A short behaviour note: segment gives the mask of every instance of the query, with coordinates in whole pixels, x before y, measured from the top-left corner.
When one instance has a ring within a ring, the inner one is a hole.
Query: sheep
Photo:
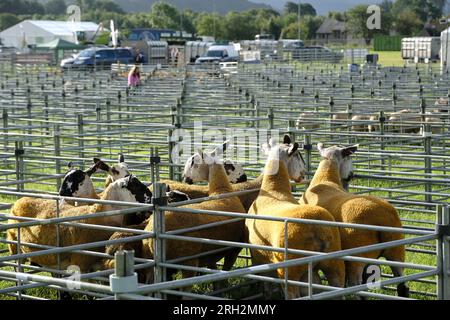
[[[130,174],[129,168],[127,162],[126,164],[124,156],[121,152],[120,154],[119,152],[118,163],[112,166],[110,170],[111,172],[106,179],[105,184],[105,188],[107,188],[109,184],[113,182],[118,179],[122,178]],[[101,161],[100,159],[96,158],[94,158],[94,163]]]
[[[128,202],[151,203],[151,195],[146,186],[135,177],[130,175],[111,184],[105,191],[101,199]],[[15,202],[11,210],[12,216],[21,217],[30,217],[44,220],[56,217],[57,208],[54,202],[43,202],[38,199],[24,197]],[[59,225],[60,246],[67,246],[107,240],[113,232],[104,230],[93,230],[86,228],[78,228],[73,226]],[[45,224],[21,228],[21,242],[26,243],[33,243],[42,245],[53,246],[57,243],[56,238],[56,228],[54,224]],[[60,268],[65,269],[72,265],[78,265],[82,273],[96,269],[98,257],[74,253],[60,253]],[[122,209],[120,205],[102,204],[97,204],[90,206],[74,207],[67,205],[60,209],[59,217],[77,217],[102,212]],[[78,223],[114,226],[122,226],[125,218],[121,215],[108,217],[84,218],[78,221]],[[38,265],[55,269],[59,267],[57,255],[41,255],[28,258],[31,262]],[[17,229],[8,229],[6,238],[10,241],[17,241]],[[40,251],[40,249],[29,247],[24,244],[21,248],[21,252],[26,253]],[[9,254],[17,254],[17,245],[9,244]],[[18,223],[14,218],[10,218],[7,224]]]
[[[247,212],[250,206],[256,198],[262,182],[262,175],[251,181],[247,181],[247,177],[241,165],[237,164],[230,160],[224,160],[224,167],[228,178],[232,184],[233,192],[252,190],[256,190],[253,192],[238,196]],[[187,161],[183,173],[183,181],[186,181],[190,183],[202,181],[207,181],[208,177],[208,166],[196,163],[196,158],[198,154],[191,156]],[[173,190],[177,190],[186,194],[193,199],[208,197],[209,193],[209,186],[196,185],[170,180],[161,180],[160,183],[164,183]],[[218,149],[217,147],[215,150],[209,153],[209,156],[214,156]]]
[[[351,178],[353,174],[353,166],[350,156],[357,151],[358,146],[346,147],[332,147],[324,150],[323,144],[319,143],[318,149],[323,159],[320,164],[308,188],[299,203],[319,206],[329,211],[337,222],[402,228],[401,221],[395,208],[387,202],[372,196],[354,195],[349,193],[344,190],[342,181]],[[343,250],[403,239],[403,234],[371,231],[360,229],[340,228],[341,241]],[[405,262],[405,249],[403,245],[395,248],[364,253],[359,256],[375,259],[384,256],[387,260]],[[346,272],[348,285],[355,286],[362,283],[365,264],[360,262],[354,262],[346,261]],[[397,288],[399,296],[407,297],[409,292],[408,287],[402,282]],[[396,267],[391,267],[394,276],[402,276],[404,268]]]
[[[234,192],[244,191],[251,190],[255,191],[241,195],[238,196],[245,210],[247,211],[256,198],[260,189],[262,182],[263,175],[259,175],[256,179],[241,183],[231,184],[232,190]],[[170,180],[162,180],[159,182],[165,184],[172,189],[174,189],[187,195],[192,199],[195,199],[208,197],[209,193],[209,187],[202,185],[190,185],[188,184]]]
[[[105,188],[112,182],[124,177],[130,174],[126,165],[121,165],[120,163],[111,167],[102,161],[94,157],[94,165],[85,171],[73,168],[72,162],[68,163],[69,170],[62,181],[59,193],[60,196],[81,198],[98,199],[102,196],[96,193],[91,177],[94,173],[100,170],[104,171],[108,173],[107,183]],[[78,204],[71,201],[68,201],[69,204],[76,205]],[[118,158],[121,159],[122,155]]]
[[[102,193],[98,194],[95,192],[91,178],[92,174],[97,171],[100,170],[104,171],[108,173],[108,186],[114,181],[116,181],[127,172],[129,173],[126,165],[122,167],[123,161],[123,155],[120,155],[119,160],[119,164],[111,167],[102,161],[94,157],[95,164],[86,171],[72,169],[65,177],[62,183],[59,193],[60,196],[69,197],[95,199],[101,199]],[[173,190],[169,187],[166,192],[166,196],[169,202],[177,202],[190,200],[190,197],[186,194],[177,190]],[[125,225],[133,225],[142,219],[137,215],[132,214],[125,217]],[[68,204],[73,204],[71,201],[65,200]],[[150,197],[153,194],[149,191]]]
[[[361,132],[372,132],[379,131],[379,125],[372,123],[368,125],[363,123],[356,124],[356,123],[351,126],[352,131]],[[351,119],[352,122],[361,121],[369,121],[374,122],[378,120],[378,116],[374,115],[364,115],[360,114],[362,115],[354,115]]]
[[[423,115],[419,113],[414,113],[409,109],[405,109],[398,112],[392,113],[388,119],[388,123],[387,127],[390,131],[402,133],[420,133],[422,128],[422,124],[430,124],[432,133],[437,134],[442,133],[444,123],[439,118],[435,117],[430,117],[430,113],[427,112],[423,123]]]
[[[286,218],[334,221],[332,215],[326,210],[317,206],[307,205],[300,205],[291,193],[290,178],[297,182],[301,181],[305,173],[305,164],[299,152],[299,147],[297,143],[292,144],[290,136],[285,136],[283,145],[278,145],[272,140],[263,146],[263,150],[268,157],[265,168],[263,181],[260,193],[248,212],[250,214],[261,216],[272,216]],[[245,223],[250,244],[257,245],[271,246],[277,248],[284,248],[286,240],[289,248],[319,252],[329,252],[341,250],[338,228],[304,224],[290,223],[285,231],[285,223],[247,218]],[[340,260],[321,261],[316,267],[323,271],[331,285],[343,288],[345,279],[344,262]],[[283,262],[285,258],[284,253],[255,249],[251,249],[252,264],[266,264]],[[303,265],[288,268],[288,279],[296,281],[305,281],[308,273],[308,265]],[[299,296],[300,292],[298,287],[289,286],[287,298],[295,298]],[[284,267],[275,272],[278,278],[282,279],[286,276]],[[299,255],[289,254],[288,260],[299,258]]]
[[[227,178],[225,170],[223,166],[217,158],[218,154],[213,157],[211,155],[200,150],[195,156],[196,163],[201,164],[206,164],[208,168],[209,196],[213,196],[232,192],[232,188],[230,183]],[[165,211],[165,227],[166,231],[170,231],[199,226],[221,221],[232,220],[228,217],[193,214],[185,212],[181,212]],[[244,221],[237,221],[224,226],[220,226],[189,232],[182,235],[184,236],[204,238],[237,242],[244,242]],[[166,259],[170,260],[177,258],[196,255],[200,253],[206,252],[219,248],[215,245],[184,241],[166,240]],[[224,258],[223,270],[230,270],[237,258],[241,248],[233,248],[233,249],[198,258],[194,258],[183,263],[191,266],[200,267],[215,267],[216,263]],[[245,213],[245,210],[238,197],[232,197],[230,198],[208,201],[201,203],[184,206],[184,208]],[[143,239],[143,257],[152,259],[154,256],[154,239]],[[146,278],[147,282],[152,281],[153,277],[153,270],[148,268]],[[195,275],[194,271],[182,270],[182,275],[184,278]],[[153,219],[150,219],[145,231],[153,232]]]
[[[317,114],[313,112],[304,112],[299,115],[299,117],[296,122],[296,126],[297,130],[308,130],[319,129],[321,126],[319,121],[314,121],[314,119],[317,119]]]

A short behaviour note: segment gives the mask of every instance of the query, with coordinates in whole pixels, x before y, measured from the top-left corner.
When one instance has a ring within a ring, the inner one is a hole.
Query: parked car
[[[209,47],[209,48],[205,56],[198,58],[195,62],[196,64],[209,63],[214,63],[218,64],[221,62],[235,62],[239,61],[239,54],[233,45],[213,45]]]
[[[68,68],[72,65],[79,55],[79,53],[75,54],[73,54],[69,57],[61,60],[60,65],[61,68]]]
[[[127,48],[90,48],[82,51],[74,58],[73,62],[68,61],[66,65],[61,65],[64,69],[65,67],[80,68],[85,67],[104,66],[109,66],[114,63],[120,62],[126,64],[133,63],[135,58],[133,53],[131,49]]]

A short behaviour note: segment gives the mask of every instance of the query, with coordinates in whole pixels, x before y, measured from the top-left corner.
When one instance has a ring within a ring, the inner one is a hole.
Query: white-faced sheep
[[[208,181],[208,166],[196,161],[198,155],[196,154],[189,158],[186,162],[183,174],[183,180],[190,183],[186,183],[169,180],[162,180],[159,182],[164,183],[172,189],[177,190],[186,194],[192,199],[208,197],[209,193],[209,186],[189,184],[194,182]],[[231,160],[225,160],[223,164],[227,175],[232,187],[233,192],[252,190],[256,191],[238,196],[247,212],[250,206],[256,198],[262,182],[262,175],[255,179],[247,182],[247,177],[241,165],[236,163]],[[218,149],[217,147],[214,151],[208,153],[208,156],[215,157]],[[221,146],[222,149],[225,146]]]
[[[309,219],[329,221],[334,221],[333,216],[326,210],[318,206],[306,205],[300,205],[291,192],[290,178],[296,181],[302,180],[305,172],[305,165],[299,151],[299,144],[291,144],[290,136],[286,136],[282,145],[278,145],[273,140],[263,148],[268,157],[265,168],[262,186],[258,197],[249,210],[249,214],[261,216],[270,216],[297,219]],[[337,228],[317,225],[294,223],[289,223],[286,230],[286,223],[247,218],[246,222],[249,238],[249,244],[269,246],[276,248],[284,248],[286,243],[290,249],[305,250],[319,252],[328,252],[337,251],[341,249],[339,232]],[[345,281],[344,262],[340,260],[330,260],[318,263],[315,268],[323,271],[331,285],[338,287],[343,287]],[[280,263],[286,259],[284,253],[257,249],[251,249],[252,260],[254,264]],[[303,281],[307,280],[308,268],[307,264],[288,268],[288,279],[296,281]],[[297,298],[301,293],[297,286],[288,286],[288,298]],[[285,276],[285,268],[276,270],[276,275],[282,280]],[[293,254],[288,254],[289,260],[301,257]]]
[[[147,187],[134,176],[129,176],[112,183],[105,191],[101,199],[128,202],[151,203],[151,194]],[[16,201],[11,210],[11,215],[19,217],[30,217],[43,220],[57,217],[57,210],[55,201],[44,203],[38,199],[26,197]],[[94,242],[108,240],[112,233],[111,231],[99,230],[92,231],[92,229],[63,225],[59,226],[60,243],[61,247]],[[26,243],[53,246],[57,245],[56,225],[52,224],[21,227],[21,242]],[[77,265],[83,273],[93,269],[98,261],[97,257],[89,255],[66,252],[60,254],[60,265],[63,270],[72,265]],[[106,211],[119,210],[124,206],[108,204],[96,204],[91,206],[72,207],[67,205],[60,209],[59,217],[77,217]],[[80,223],[113,226],[123,226],[124,219],[122,215],[90,218],[86,217],[76,221]],[[32,256],[28,259],[33,263],[47,267],[58,268],[58,259],[56,254],[49,255]],[[9,229],[6,234],[9,241],[17,241],[17,229]],[[21,253],[29,253],[41,250],[24,244],[21,248]],[[9,245],[10,254],[17,254],[17,245]],[[10,224],[20,222],[12,218],[7,222]]]
[[[353,167],[350,155],[356,152],[357,146],[345,148],[335,147],[324,149],[322,144],[318,144],[318,149],[323,158],[307,190],[299,203],[319,206],[328,210],[338,222],[402,228],[401,221],[395,208],[386,201],[370,196],[356,195],[346,192],[341,181],[350,179],[353,175]],[[370,231],[362,229],[340,228],[342,250],[404,239],[403,235],[398,233]],[[405,249],[403,245],[398,247],[364,253],[358,256],[375,259],[384,257],[388,260],[401,262],[405,262]],[[363,275],[366,264],[360,262],[346,261],[346,268],[347,281],[350,286],[360,285],[363,281]],[[403,283],[398,285],[398,295],[403,296],[408,296],[408,287]],[[391,267],[395,276],[402,276],[404,270],[399,267]]]
[[[217,158],[213,158],[209,154],[199,151],[195,156],[196,163],[200,163],[207,164],[209,188],[209,196],[213,196],[232,192],[232,187],[228,180],[223,166]],[[200,214],[193,214],[186,212],[165,211],[165,225],[166,231],[170,231],[200,226],[222,221],[231,220],[231,218],[222,216],[215,216]],[[184,236],[239,242],[244,242],[244,221],[239,221],[220,226],[212,227],[191,232],[187,232]],[[177,258],[191,256],[220,248],[216,245],[193,242],[170,240],[166,240],[166,258],[169,260]],[[234,264],[241,248],[235,248],[230,250],[198,258],[194,258],[183,263],[192,266],[213,268],[218,261],[224,258],[223,270],[230,270]],[[238,197],[232,197],[224,199],[208,201],[198,204],[187,205],[185,208],[218,211],[223,211],[241,213],[246,213]],[[153,258],[155,253],[154,250],[154,239],[145,239],[143,242],[143,252],[145,258]],[[182,270],[183,277],[193,276],[196,272]],[[153,219],[150,219],[145,231],[153,231]],[[147,281],[152,281],[153,277],[153,272],[149,268],[147,277]]]

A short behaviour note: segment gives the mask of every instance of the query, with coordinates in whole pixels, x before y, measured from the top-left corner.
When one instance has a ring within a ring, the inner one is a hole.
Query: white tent
[[[446,68],[450,70],[450,28],[448,28],[441,33],[441,67],[444,72]]]
[[[76,33],[83,32],[87,39],[91,39],[99,28],[99,25],[91,22],[79,22],[57,21],[35,20],[25,20],[20,23],[0,32],[0,38],[5,46],[12,46],[21,50],[25,41],[27,45],[34,45],[46,43],[57,39],[61,39],[76,43]]]

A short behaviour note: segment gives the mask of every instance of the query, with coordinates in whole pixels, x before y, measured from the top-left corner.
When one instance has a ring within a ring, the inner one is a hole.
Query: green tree
[[[424,24],[417,13],[411,9],[406,9],[398,14],[395,20],[395,27],[396,31],[402,35],[408,36],[412,36],[420,32],[423,28]]]
[[[300,15],[303,16],[316,16],[317,12],[315,8],[309,3],[301,3],[300,6]],[[284,7],[284,13],[287,14],[294,13],[298,15],[298,4],[293,2],[288,2],[287,1]]]
[[[359,5],[349,10],[346,14],[346,27],[348,31],[353,37],[358,38],[362,38],[366,40],[366,44],[370,44],[371,41],[376,34],[389,34],[392,24],[392,20],[389,14],[387,13],[381,7],[381,30],[372,30],[367,27],[367,21],[370,15],[367,12],[368,5]]]
[[[424,22],[430,19],[436,18],[440,18],[442,15],[445,3],[445,1],[437,0],[397,0],[393,6],[393,10],[394,16],[399,16],[402,12],[410,10],[414,11],[420,19]]]
[[[216,13],[201,13],[197,18],[195,23],[195,27],[198,35],[203,36],[213,36],[217,39],[225,39],[225,34],[223,20],[221,16]]]
[[[49,0],[45,5],[45,10],[47,14],[56,15],[65,15],[67,6],[64,0]]]
[[[20,21],[19,17],[13,14],[9,13],[0,13],[0,31],[3,30],[4,30],[20,22]]]
[[[316,31],[317,31],[324,21],[325,18],[320,16],[312,17],[314,16],[306,16],[300,20],[300,36],[302,40],[310,40],[315,38]],[[297,22],[288,25],[284,28],[282,33],[283,35],[283,39],[298,39],[298,30],[299,26]]]
[[[180,25],[180,14],[178,10],[174,6],[164,3],[157,2],[152,5],[149,17],[151,25],[154,27],[159,28],[179,29]]]
[[[255,35],[259,33],[259,29],[255,22],[254,16],[248,11],[240,13],[236,12],[229,12],[225,17],[224,29],[225,33],[225,39],[230,40],[238,40],[253,39]]]

